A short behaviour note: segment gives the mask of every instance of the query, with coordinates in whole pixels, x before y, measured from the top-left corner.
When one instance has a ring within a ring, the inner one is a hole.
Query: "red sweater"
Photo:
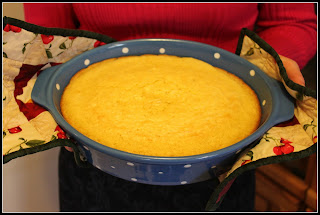
[[[45,27],[75,28],[92,31],[110,36],[119,41],[124,40],[142,38],[167,38],[191,40],[210,44],[235,53],[240,31],[244,27],[255,31],[279,53],[296,61],[302,69],[315,54],[317,49],[317,19],[313,3],[265,3],[261,4],[253,3],[25,3],[25,21]]]

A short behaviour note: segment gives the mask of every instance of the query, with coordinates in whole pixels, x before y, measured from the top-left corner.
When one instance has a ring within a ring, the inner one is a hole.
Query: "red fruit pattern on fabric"
[[[94,44],[94,48],[107,44],[103,42],[97,40]]]
[[[6,32],[9,32],[10,30],[10,25],[8,23],[3,30]]]
[[[59,133],[57,135],[59,140],[60,139],[67,139],[67,136],[65,134]]]
[[[314,136],[313,139],[313,143],[317,143],[317,136]]]
[[[13,134],[14,133],[18,133],[22,131],[22,129],[18,126],[13,128],[8,129],[9,133]]]
[[[64,132],[58,124],[55,129],[56,132],[57,130],[60,134],[60,132],[64,133]]]
[[[21,28],[19,27],[13,26],[11,25],[10,27],[13,32],[17,33],[21,32]]]
[[[56,131],[58,131],[58,135],[57,133],[58,139],[67,139],[68,138],[65,133],[58,124],[55,130]]]
[[[276,146],[273,148],[273,152],[277,155],[282,155],[283,153],[280,146]]]
[[[267,135],[269,135],[268,131],[263,138],[264,139],[268,142],[270,142],[271,139],[276,145],[277,146],[273,147],[273,153],[277,155],[289,154],[293,152],[294,150],[294,146],[291,145],[292,141],[283,138],[277,139]]]
[[[41,34],[41,37],[44,44],[49,44],[54,38],[54,36],[52,35],[45,35]]]
[[[289,154],[293,152],[294,151],[294,147],[288,143],[284,144],[286,145],[280,146],[281,150],[283,153],[284,154]]]
[[[273,151],[276,155],[289,154],[293,152],[294,150],[294,146],[293,146],[289,143],[293,143],[292,142],[285,139],[281,138],[280,143],[284,143],[284,144],[279,146],[275,146],[273,149]]]
[[[17,33],[21,32],[22,29],[19,27],[7,24],[3,30],[6,32],[12,31],[13,32]]]

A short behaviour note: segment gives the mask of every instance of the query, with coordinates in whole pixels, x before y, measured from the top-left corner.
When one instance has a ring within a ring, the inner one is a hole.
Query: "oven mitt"
[[[13,159],[59,146],[68,146],[73,148],[75,160],[78,165],[83,167],[90,166],[73,141],[64,132],[55,121],[48,111],[31,101],[31,92],[38,75],[45,69],[63,63],[84,52],[99,46],[117,41],[107,36],[89,31],[54,28],[46,28],[4,16],[3,43],[3,164]],[[213,211],[217,209],[236,177],[248,170],[254,169],[260,166],[306,157],[316,152],[317,132],[317,108],[316,91],[300,86],[289,79],[279,56],[274,49],[253,32],[247,29],[242,29],[239,39],[236,54],[244,58],[254,64],[271,77],[283,83],[288,92],[296,101],[293,119],[273,127],[265,133],[261,139],[254,145],[242,152],[230,170],[218,176],[220,183],[208,201],[206,211]]]
[[[68,146],[73,148],[75,160],[79,166],[89,166],[87,162],[83,161],[84,157],[79,151],[75,143],[67,137],[63,130],[57,124],[49,112],[32,101],[31,96],[32,89],[40,72],[47,68],[64,63],[76,56],[84,52],[107,43],[117,41],[104,35],[82,30],[72,30],[53,28],[46,28],[27,23],[13,18],[4,17],[3,22],[4,29],[3,30],[3,162],[5,163],[15,158],[60,146]]]
[[[260,167],[260,166],[303,158],[309,156],[317,151],[317,122],[317,96],[315,91],[295,83],[289,79],[285,69],[279,56],[274,49],[256,34],[249,30],[244,28],[241,32],[238,43],[236,54],[254,64],[271,77],[282,82],[288,92],[295,100],[294,117],[290,120],[277,125],[268,130],[254,147],[248,148],[242,152],[232,167],[230,171],[219,176],[220,183],[211,196],[207,204],[206,210],[213,211],[217,209],[236,177],[246,171]]]

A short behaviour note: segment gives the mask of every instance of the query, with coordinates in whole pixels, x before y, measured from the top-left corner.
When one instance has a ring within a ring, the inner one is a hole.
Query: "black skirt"
[[[92,166],[88,168],[84,168],[78,167],[74,160],[73,154],[62,147],[59,157],[59,187],[60,209],[63,212],[100,212],[104,211],[135,212],[139,211],[141,212],[148,211],[153,212],[186,211],[205,211],[206,204],[218,183],[217,179],[210,180],[187,185],[171,186],[147,185],[121,179],[108,174]],[[254,211],[255,183],[255,171],[249,171],[237,177],[219,207],[216,211]]]

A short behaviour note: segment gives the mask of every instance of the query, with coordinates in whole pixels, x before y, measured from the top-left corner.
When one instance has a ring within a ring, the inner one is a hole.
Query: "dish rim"
[[[60,75],[63,70],[63,68],[68,67],[86,56],[91,55],[99,51],[115,47],[123,46],[129,43],[162,41],[163,42],[173,42],[195,44],[201,49],[201,46],[214,49],[232,58],[237,58],[245,64],[249,64],[252,69],[254,69],[257,74],[259,74],[266,83],[266,85],[270,87],[269,90],[272,97],[272,109],[269,116],[251,135],[236,143],[227,147],[211,152],[200,154],[187,156],[171,157],[140,155],[112,148],[99,143],[85,136],[70,125],[63,117],[59,110],[57,110],[52,100],[47,108],[52,114],[57,122],[66,132],[70,136],[82,144],[107,155],[125,160],[128,160],[140,163],[159,164],[168,164],[172,165],[176,164],[195,163],[201,161],[210,160],[216,158],[223,157],[230,154],[236,154],[242,151],[261,137],[269,129],[282,120],[277,120],[278,114],[275,112],[277,104],[273,101],[278,99],[279,95],[274,91],[278,92],[278,90],[271,88],[276,80],[272,79],[259,68],[255,65],[243,58],[235,54],[215,46],[193,41],[174,39],[168,39],[151,38],[147,39],[138,39],[115,42],[87,51],[77,56],[65,63],[57,67],[54,73],[51,77],[50,83],[47,86],[49,90],[53,93],[56,78]]]

